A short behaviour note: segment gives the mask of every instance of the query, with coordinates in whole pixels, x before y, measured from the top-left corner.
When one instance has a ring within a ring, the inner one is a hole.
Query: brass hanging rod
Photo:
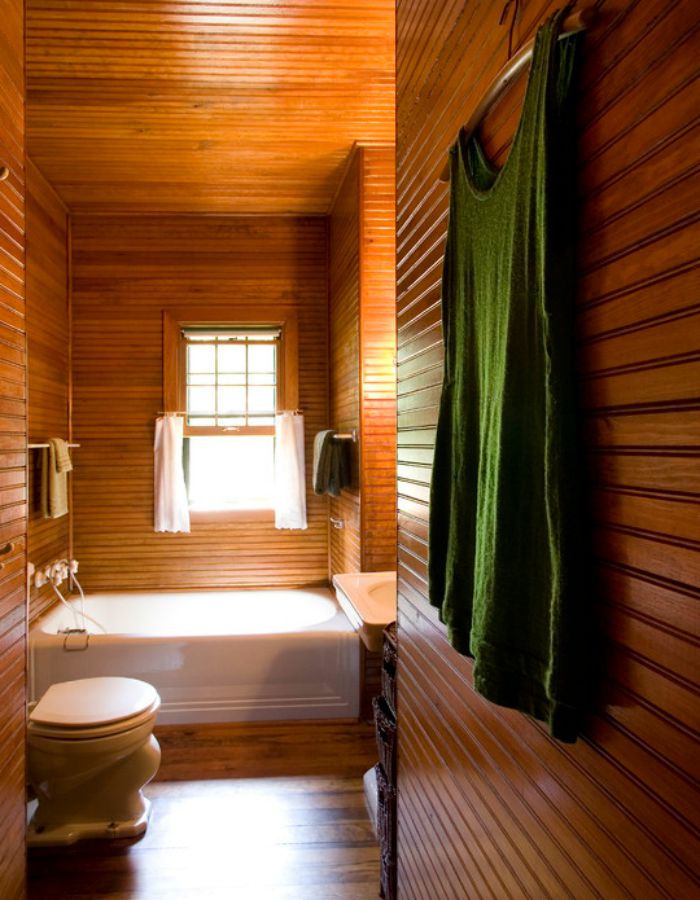
[[[155,414],[158,416],[168,415],[172,415],[185,416],[190,414],[186,411],[159,411]],[[295,409],[293,410],[281,410],[278,412],[290,412],[295,415],[303,415],[303,409]]]
[[[358,438],[357,429],[353,429],[348,433],[336,432],[332,435],[334,440],[349,440],[353,442],[357,442]]]
[[[460,132],[466,140],[474,133],[488,111],[510,85],[515,78],[526,66],[531,60],[534,48],[534,37],[524,45],[502,68],[491,83],[468,121],[462,128]],[[559,39],[572,35],[589,28],[595,19],[596,13],[594,6],[589,6],[573,12],[564,21],[559,35]],[[448,183],[450,176],[450,165],[448,159],[440,173],[440,180]]]
[[[36,449],[49,448],[50,445],[47,443],[28,443],[28,449]],[[67,447],[72,448],[79,448],[81,445],[77,443],[67,443]]]

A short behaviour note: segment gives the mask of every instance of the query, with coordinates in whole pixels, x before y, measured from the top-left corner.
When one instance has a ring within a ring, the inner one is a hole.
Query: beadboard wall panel
[[[28,150],[72,210],[83,213],[180,212],[234,214],[326,214],[342,177],[344,163],[355,141],[374,142],[394,140],[394,0],[376,0],[242,3],[159,0],[27,0]]]
[[[21,900],[25,893],[25,737],[26,699],[26,642],[27,624],[25,579],[27,502],[25,296],[25,175],[24,152],[24,8],[21,0],[9,0],[3,6],[0,30],[0,165],[10,169],[7,178],[0,182],[0,614],[0,815],[0,896],[9,900]]]
[[[330,498],[330,515],[345,522],[342,529],[331,526],[329,532],[329,573],[393,570],[396,564],[396,510],[395,473],[396,411],[395,354],[394,147],[355,147],[329,217],[330,424],[344,433],[356,428],[360,441],[349,445],[353,482],[336,498]],[[372,718],[372,698],[381,692],[381,655],[362,648],[363,682],[360,713],[362,718]]]
[[[362,163],[360,187],[361,204],[360,271],[360,317],[361,471],[362,571],[394,571],[396,564],[396,381],[395,358],[396,351],[395,222],[395,150],[393,146],[360,148]]]
[[[84,583],[89,589],[219,587],[319,584],[327,582],[327,500],[311,491],[312,436],[326,425],[328,415],[327,326],[327,237],[324,217],[301,218],[164,216],[160,217],[75,217],[73,222],[73,432],[81,447],[74,475],[74,544]],[[191,534],[154,534],[153,529],[153,437],[156,412],[162,409],[162,310],[180,306],[230,304],[291,307],[299,317],[299,403],[305,414],[307,479],[308,530],[276,530],[271,522],[193,524]]]
[[[352,484],[337,498],[331,498],[331,516],[344,520],[344,529],[330,528],[330,574],[341,572],[394,570],[396,557],[396,521],[395,456],[396,437],[395,324],[395,258],[394,227],[395,203],[395,155],[393,146],[359,146],[353,152],[330,215],[330,395],[331,425],[344,433],[356,428],[360,442],[349,446],[352,469]]]
[[[552,741],[541,724],[483,700],[472,688],[470,660],[452,651],[427,597],[427,546],[430,474],[442,370],[440,282],[448,208],[448,186],[438,180],[448,148],[507,55],[508,25],[498,27],[501,8],[485,2],[399,0],[397,14],[398,167],[397,186],[397,246],[399,398],[399,774],[399,890],[401,898],[454,897],[678,897],[698,891],[698,795],[697,791],[698,509],[699,386],[697,215],[700,185],[697,173],[697,85],[700,31],[692,2],[601,0],[595,25],[585,39],[579,93],[579,151],[580,229],[576,317],[582,436],[586,458],[593,574],[590,602],[597,630],[587,677],[595,687],[593,707],[582,736],[573,747]],[[490,113],[482,130],[487,152],[500,166],[507,155],[525,87],[523,79]],[[514,48],[526,41],[556,4],[542,0],[525,5],[514,31]]]
[[[347,433],[354,429],[359,433],[361,413],[360,374],[360,236],[362,207],[361,188],[362,153],[356,149],[350,157],[344,177],[329,216],[329,271],[330,413],[329,427]],[[338,497],[330,497],[330,517],[344,521],[343,528],[330,527],[329,536],[330,551],[329,566],[330,575],[346,572],[362,571],[361,505],[366,500],[360,489],[360,444],[351,441],[346,448],[351,467],[351,482]]]
[[[28,435],[30,443],[43,443],[50,437],[71,438],[70,417],[70,321],[68,275],[69,241],[69,219],[63,203],[32,161],[27,160],[27,263],[26,298],[28,373]],[[41,450],[32,450],[29,455],[29,508],[27,546],[28,558],[37,568],[70,555],[70,521],[72,514],[72,502],[68,514],[57,519],[43,519],[40,507],[40,474]],[[56,599],[50,584],[32,589],[30,600],[30,622],[43,613]],[[79,465],[75,451],[71,451],[75,464]]]

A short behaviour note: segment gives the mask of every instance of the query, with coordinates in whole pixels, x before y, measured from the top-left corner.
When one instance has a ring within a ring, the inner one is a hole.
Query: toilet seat
[[[137,679],[118,677],[98,677],[59,683],[51,685],[29,716],[29,731],[34,735],[69,740],[78,740],[113,735],[135,728],[155,715],[160,705],[159,695],[153,686]]]

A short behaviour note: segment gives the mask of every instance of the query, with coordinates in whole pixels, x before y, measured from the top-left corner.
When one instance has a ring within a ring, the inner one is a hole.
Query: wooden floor
[[[378,847],[365,809],[361,775],[376,760],[371,729],[366,724],[301,726],[206,726],[200,729],[163,729],[158,733],[165,753],[161,774],[190,780],[155,781],[145,789],[154,806],[148,831],[139,842],[86,842],[65,850],[45,849],[30,852],[28,900],[62,900],[66,898],[112,900],[156,900],[160,898],[218,900],[305,900],[378,897]],[[220,777],[235,770],[237,777]]]

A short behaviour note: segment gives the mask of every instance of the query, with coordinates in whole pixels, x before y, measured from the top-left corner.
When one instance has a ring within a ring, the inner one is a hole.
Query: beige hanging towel
[[[68,513],[68,502],[67,473],[72,470],[72,465],[67,442],[60,438],[49,438],[48,443],[48,448],[42,450],[41,469],[41,511],[44,518],[58,518]]]

